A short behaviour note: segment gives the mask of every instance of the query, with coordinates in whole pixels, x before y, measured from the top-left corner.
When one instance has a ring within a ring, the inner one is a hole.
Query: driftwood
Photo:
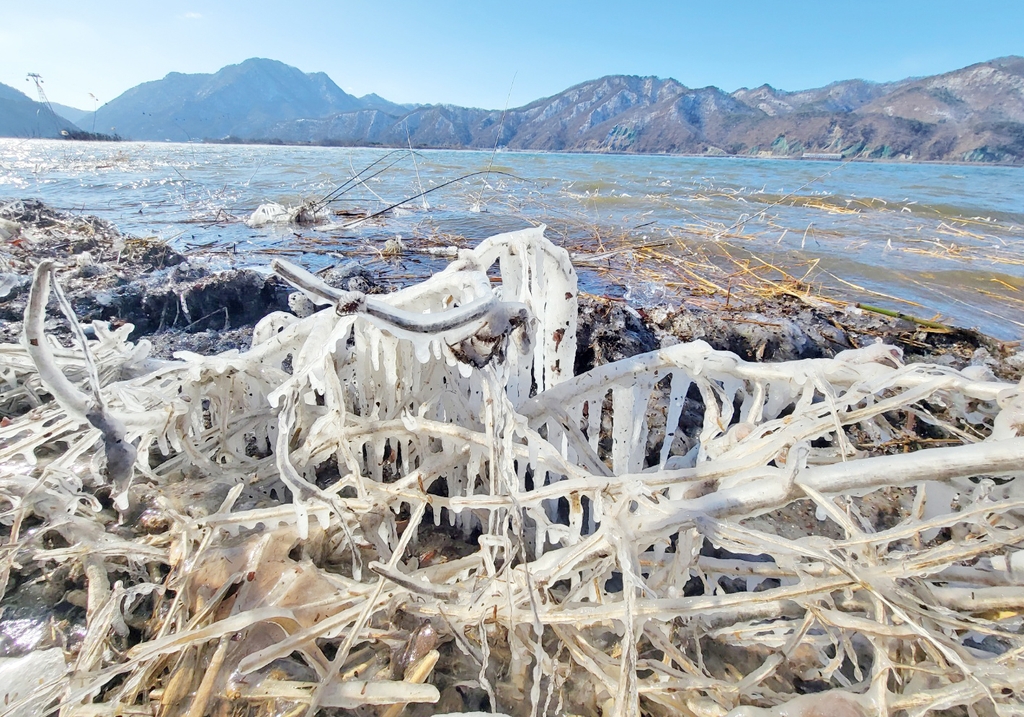
[[[158,362],[101,323],[71,351],[48,343],[41,317],[53,267],[37,270],[23,347],[0,346],[1,407],[16,418],[0,428],[0,497],[8,540],[0,559],[0,590],[21,587],[17,575],[63,566],[84,585],[85,635],[79,644],[5,659],[0,670],[31,670],[41,677],[29,690],[7,690],[8,714],[30,714],[58,704],[62,714],[204,714],[231,702],[275,714],[377,705],[457,712],[490,708],[512,714],[814,715],[917,714],[964,705],[978,714],[1018,714],[1023,681],[1024,541],[1024,395],[1012,384],[975,380],[947,367],[903,363],[898,349],[879,345],[824,359],[758,365],[693,341],[574,374],[577,288],[569,257],[537,229],[492,237],[420,285],[382,297],[337,291],[285,261],[273,268],[323,309],[305,318],[273,313],[257,326],[251,350]],[[502,279],[496,286],[486,273],[496,263]]]

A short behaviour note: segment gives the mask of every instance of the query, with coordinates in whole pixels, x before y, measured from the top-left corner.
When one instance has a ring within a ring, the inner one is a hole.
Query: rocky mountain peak
[[[506,111],[439,105],[399,105],[373,94],[358,98],[348,95],[323,72],[308,73],[272,59],[252,58],[210,74],[169,73],[164,79],[137,86],[80,121],[80,126],[115,131],[130,139],[236,138],[250,140],[366,145],[489,148],[501,146],[513,149],[614,152],[668,152],[800,157],[806,152],[826,152],[849,157],[1024,162],[1024,57],[1008,56],[930,77],[878,83],[853,78],[809,90],[786,91],[767,84],[726,93],[714,86],[692,89],[674,79],[634,75],[609,75],[577,84],[561,92]]]

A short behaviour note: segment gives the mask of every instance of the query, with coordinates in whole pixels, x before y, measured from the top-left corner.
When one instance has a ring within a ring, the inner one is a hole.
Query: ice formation
[[[255,228],[267,225],[284,224],[315,224],[325,222],[329,215],[325,205],[315,202],[307,202],[297,206],[287,207],[277,203],[262,204],[245,220],[245,224],[250,227]]]
[[[568,254],[543,238],[543,228],[493,236],[418,286],[380,297],[337,291],[284,261],[274,268],[323,309],[305,318],[273,313],[256,326],[251,350],[160,362],[101,323],[72,350],[47,345],[38,314],[24,346],[0,346],[0,409],[14,418],[0,428],[0,484],[7,544],[0,560],[0,589],[11,589],[14,572],[71,565],[87,586],[85,638],[59,661],[30,652],[0,670],[45,663],[47,679],[4,709],[60,704],[61,714],[113,715],[145,709],[199,716],[226,699],[275,710],[376,705],[457,712],[485,706],[512,714],[820,715],[824,700],[801,692],[834,691],[830,707],[851,715],[970,706],[983,715],[1021,711],[1024,593],[1023,393],[1015,384],[975,380],[948,367],[902,363],[898,349],[875,346],[824,359],[772,364],[749,363],[698,340],[575,374],[577,285]],[[127,488],[111,436],[130,444],[137,453]],[[96,495],[112,481],[121,509],[115,517]]]

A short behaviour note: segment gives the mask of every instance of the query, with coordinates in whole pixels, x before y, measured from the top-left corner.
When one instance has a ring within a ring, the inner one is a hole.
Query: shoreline
[[[996,162],[956,160],[933,160],[848,157],[838,160],[789,156],[760,156],[736,154],[697,154],[691,153],[521,149],[511,148],[490,149],[485,147],[445,146],[421,146],[413,145],[411,149],[417,151],[460,152],[475,152],[485,154],[562,155],[642,157],[649,158],[655,157],[720,160],[811,162],[817,164],[839,166],[850,163],[889,165],[922,165],[1009,168],[1024,168],[1024,159],[1014,162]],[[121,138],[117,140],[74,140],[82,143],[119,144],[193,145],[232,146],[327,148],[382,150],[409,149],[407,145],[345,143],[328,141],[317,142],[290,141],[270,139],[236,139],[161,140]],[[25,137],[0,137],[0,140],[35,141],[72,141],[67,138]]]
[[[168,358],[178,350],[208,355],[231,349],[246,350],[255,323],[273,311],[293,311],[293,290],[275,276],[252,268],[218,269],[201,250],[181,253],[162,240],[123,235],[114,224],[93,216],[60,211],[34,200],[0,201],[0,218],[18,225],[17,236],[3,246],[9,268],[3,275],[3,294],[0,298],[0,342],[18,343],[32,265],[44,258],[56,259],[72,303],[83,324],[95,320],[135,324],[131,340],[149,339],[155,357]],[[789,294],[748,298],[734,307],[685,302],[678,307],[631,305],[625,300],[580,293],[581,334],[585,334],[576,359],[576,374],[598,365],[682,342],[703,338],[715,349],[732,351],[747,361],[775,361],[827,357],[880,340],[901,347],[908,361],[934,361],[959,369],[975,364],[1005,379],[1019,381],[1024,363],[1019,341],[1000,341],[974,330],[920,323],[857,308],[857,304],[801,299]],[[335,287],[384,294],[400,288],[386,265],[375,271],[346,269],[341,263],[320,275]],[[55,306],[49,307],[51,316],[60,317]]]
[[[892,165],[923,165],[1024,168],[1024,159],[1014,162],[974,162],[963,160],[932,160],[849,157],[837,160],[791,156],[768,156],[731,154],[655,152],[636,152],[569,150],[549,150],[506,148],[494,149],[459,146],[443,147],[414,145],[410,148],[417,151],[461,151],[491,154],[513,153],[518,154],[595,155],[709,159],[726,160],[775,160],[796,161],[840,165],[848,163],[858,163]],[[162,144],[195,144],[259,146],[334,147],[354,149],[409,149],[405,145],[344,143],[340,142],[308,142],[267,139],[236,140],[224,139],[205,139],[187,142],[150,140],[121,140],[125,142],[142,142]]]

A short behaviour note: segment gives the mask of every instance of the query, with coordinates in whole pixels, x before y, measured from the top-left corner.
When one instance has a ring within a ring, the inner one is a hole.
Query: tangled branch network
[[[67,349],[45,335],[44,310],[57,269],[45,261],[36,272],[22,346],[0,346],[0,407],[12,419],[0,428],[0,498],[7,543],[0,558],[0,590],[14,590],[21,574],[58,569],[85,588],[83,639],[5,659],[0,668],[28,680],[3,683],[6,714],[33,714],[58,706],[61,714],[312,714],[322,708],[420,714],[488,709],[509,714],[818,715],[920,714],[962,706],[972,714],[1021,714],[1024,605],[1024,399],[1020,387],[933,365],[903,365],[899,349],[878,345],[824,359],[752,364],[697,340],[574,374],[578,284],[567,253],[545,240],[542,228],[493,236],[420,285],[380,297],[340,291],[288,262],[275,262],[275,271],[324,309],[304,319],[277,312],[260,321],[249,351],[155,361],[121,329],[96,322]]]

